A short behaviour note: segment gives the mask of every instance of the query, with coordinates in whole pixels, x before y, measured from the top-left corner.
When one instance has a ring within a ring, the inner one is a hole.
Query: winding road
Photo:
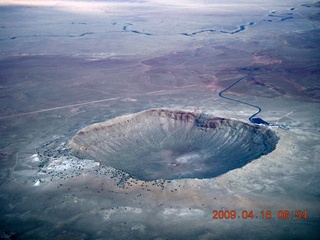
[[[253,107],[257,109],[257,112],[250,116],[249,119],[250,122],[256,124],[260,124],[269,125],[269,123],[265,121],[260,118],[254,118],[255,116],[259,114],[262,110],[259,106],[251,104],[251,103],[244,102],[239,100],[224,96],[223,94],[227,91],[233,87],[241,81],[246,78],[252,76],[251,71],[248,74],[242,77],[226,88],[220,92],[219,91],[219,96],[222,98],[232,101],[240,103]]]

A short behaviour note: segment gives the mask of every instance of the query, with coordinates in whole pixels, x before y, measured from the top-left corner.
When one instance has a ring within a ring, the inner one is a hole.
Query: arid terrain
[[[0,239],[254,239],[320,239],[320,213],[320,31],[320,2],[300,0],[268,1],[248,0],[231,1],[201,0],[92,1],[54,0],[2,0],[0,6]],[[151,114],[136,114],[143,111]]]

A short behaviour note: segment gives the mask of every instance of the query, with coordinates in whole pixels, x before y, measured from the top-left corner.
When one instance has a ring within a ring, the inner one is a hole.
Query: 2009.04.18
[[[242,210],[240,214],[237,213],[236,210],[213,210],[212,213],[213,214],[212,219],[216,220],[217,219],[266,219],[268,220],[273,218],[273,212],[270,210],[264,210],[260,211],[257,215],[255,214],[254,210]],[[307,211],[305,210],[296,210],[291,212],[288,210],[278,210],[276,216],[279,219],[283,219],[285,220],[290,219],[294,219],[298,220],[303,219],[307,219]]]

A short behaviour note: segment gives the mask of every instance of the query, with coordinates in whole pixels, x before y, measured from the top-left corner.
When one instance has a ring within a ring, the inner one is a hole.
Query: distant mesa
[[[263,126],[247,124],[239,121],[212,116],[202,113],[168,109],[152,109],[133,114],[119,117],[110,120],[85,127],[76,134],[70,142],[73,154],[78,157],[99,161],[103,164],[126,172],[137,179],[148,181],[159,179],[203,178],[213,178],[234,169],[242,167],[255,159],[272,152],[275,148],[279,139],[273,131]]]

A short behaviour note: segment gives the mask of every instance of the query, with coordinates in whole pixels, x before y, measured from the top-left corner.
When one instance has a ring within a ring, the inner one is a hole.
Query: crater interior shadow
[[[167,109],[152,109],[133,114],[119,117],[100,123],[93,124],[82,129],[70,140],[70,146],[74,155],[80,158],[95,159],[103,164],[126,172],[137,179],[148,181],[159,179],[204,178],[213,178],[234,169],[242,167],[253,160],[274,150],[279,139],[275,132],[264,126],[252,125],[235,120],[216,117],[201,113]]]

